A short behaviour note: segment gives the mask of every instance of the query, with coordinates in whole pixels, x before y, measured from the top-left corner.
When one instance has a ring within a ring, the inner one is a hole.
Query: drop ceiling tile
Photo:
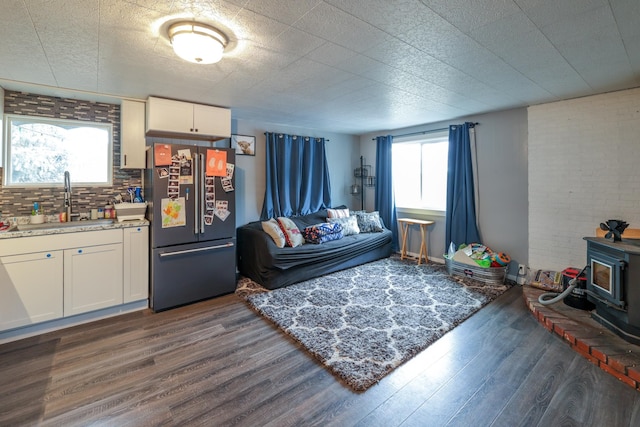
[[[274,72],[286,67],[301,57],[297,54],[281,51],[277,51],[267,45],[257,44],[259,43],[246,42],[243,46],[242,52],[238,55],[228,57],[234,61],[221,61],[220,66],[232,68],[241,64],[243,71],[266,72]],[[233,71],[233,68],[227,71]]]
[[[259,14],[247,9],[241,9],[233,21],[234,25],[243,30],[238,30],[240,40],[246,40],[263,45],[267,45],[275,38],[289,28],[289,25]]]
[[[393,68],[376,60],[360,54],[356,54],[350,58],[346,59],[335,64],[334,67],[355,74],[375,79],[375,75],[382,73],[393,73]]]
[[[62,2],[42,2],[30,3],[29,14],[44,48],[50,58],[62,54],[66,51],[74,51],[97,56],[99,27],[99,0],[69,0]],[[74,25],[69,25],[70,18],[74,20]]]
[[[302,56],[304,56],[326,43],[324,40],[306,32],[293,27],[289,27],[271,41],[270,45],[274,50],[286,52]]]
[[[543,28],[544,33],[564,57],[593,89],[602,90],[602,72],[600,68],[605,69],[613,86],[606,87],[619,87],[620,83],[630,80],[624,77],[632,75],[632,69],[631,64],[614,18],[609,7],[604,7],[590,10],[565,21],[555,23]],[[612,75],[618,78],[611,79]]]
[[[351,15],[325,3],[321,3],[310,11],[299,20],[292,25],[298,28],[307,31],[316,36],[357,52],[362,52],[374,46],[378,43],[383,40],[385,33],[371,25]]]
[[[51,71],[46,55],[30,18],[28,9],[22,1],[10,0],[3,3],[0,31],[0,70],[0,78],[4,79],[52,85],[56,84],[55,79]]]
[[[517,13],[521,10],[513,1],[507,0],[475,0],[472,4],[467,0],[423,0],[423,3],[464,33],[467,33],[476,28],[484,26],[511,14]]]
[[[410,28],[400,38],[412,46],[445,63],[453,67],[463,70],[468,63],[473,63],[490,59],[499,60],[491,52],[483,47],[469,36],[461,32],[446,21],[439,21],[434,21],[433,25]]]
[[[403,28],[429,24],[432,19],[440,17],[418,0],[395,0],[391,2],[387,0],[362,0],[358,1],[350,0],[326,0],[325,2],[366,22],[390,34],[395,34]]]
[[[168,2],[164,0],[128,0],[129,3],[148,9],[154,10],[161,13],[166,14],[171,12],[172,8],[175,10],[177,4],[184,3],[184,0],[180,0],[176,1]]]
[[[516,45],[527,46],[542,42],[544,38],[530,39],[531,35],[536,33],[541,34],[533,22],[522,12],[517,12],[504,17],[493,22],[488,25],[482,26],[470,31],[469,36],[473,38],[477,43],[485,47],[499,56],[499,52],[505,50],[511,46]]]
[[[327,41],[306,55],[307,58],[330,66],[336,66],[339,64],[347,62],[360,54],[331,42]]]
[[[242,2],[245,8],[258,14],[266,16],[279,22],[291,25],[307,13],[322,1],[320,0],[298,0],[294,1],[286,0],[250,0]]]
[[[520,6],[535,25],[540,28],[560,21],[564,21],[582,13],[607,5],[607,0],[565,0],[561,1],[553,0],[515,0]]]

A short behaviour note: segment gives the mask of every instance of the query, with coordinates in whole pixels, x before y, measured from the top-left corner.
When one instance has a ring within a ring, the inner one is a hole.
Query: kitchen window
[[[448,158],[448,131],[395,139],[392,148],[393,163],[392,168],[396,206],[400,209],[426,211],[433,213],[442,213],[446,211],[447,178]]]
[[[113,154],[113,130],[111,124],[74,120],[54,119],[21,115],[6,115],[5,127],[6,131],[3,161],[4,173],[4,185],[12,187],[55,186],[63,184],[65,171],[69,171],[73,183],[77,185],[92,186],[112,186]]]

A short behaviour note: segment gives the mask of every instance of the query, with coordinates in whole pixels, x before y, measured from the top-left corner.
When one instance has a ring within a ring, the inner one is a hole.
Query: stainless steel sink
[[[98,227],[115,223],[113,219],[99,219],[97,220],[84,220],[68,222],[57,222],[38,224],[28,224],[18,225],[16,229],[19,231],[38,230],[49,229],[65,228],[76,227]]]

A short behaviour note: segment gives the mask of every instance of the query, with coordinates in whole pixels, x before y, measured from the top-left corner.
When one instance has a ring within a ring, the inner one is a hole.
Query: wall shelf
[[[354,177],[359,179],[359,183],[354,183],[351,187],[350,191],[352,195],[360,195],[361,201],[361,209],[364,210],[365,203],[364,199],[365,195],[364,187],[375,187],[376,181],[376,177],[372,175],[372,169],[371,165],[364,164],[364,158],[362,155],[360,158],[360,167],[354,169]]]

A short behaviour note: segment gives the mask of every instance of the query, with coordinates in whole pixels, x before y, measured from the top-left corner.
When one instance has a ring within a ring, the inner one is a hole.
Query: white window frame
[[[423,134],[394,138],[393,142],[394,144],[409,143],[419,143],[419,144],[440,142],[444,139],[448,141],[448,129],[440,131],[430,132]],[[446,210],[438,210],[417,206],[403,206],[397,205],[396,208],[397,212],[405,214],[411,214],[446,217]]]
[[[37,116],[32,116],[17,114],[4,114],[4,141],[2,153],[3,179],[3,187],[12,188],[26,188],[59,187],[63,182],[63,177],[61,176],[59,181],[46,183],[13,183],[8,180],[11,175],[11,124],[13,120],[25,121],[29,121],[33,123],[39,123],[71,126],[76,125],[79,127],[93,127],[102,129],[107,131],[108,135],[107,160],[106,170],[107,176],[107,180],[103,182],[89,182],[75,181],[73,171],[71,177],[73,185],[77,185],[87,187],[109,187],[113,185],[113,151],[114,147],[113,136],[113,124],[80,120],[68,119],[61,119]]]

